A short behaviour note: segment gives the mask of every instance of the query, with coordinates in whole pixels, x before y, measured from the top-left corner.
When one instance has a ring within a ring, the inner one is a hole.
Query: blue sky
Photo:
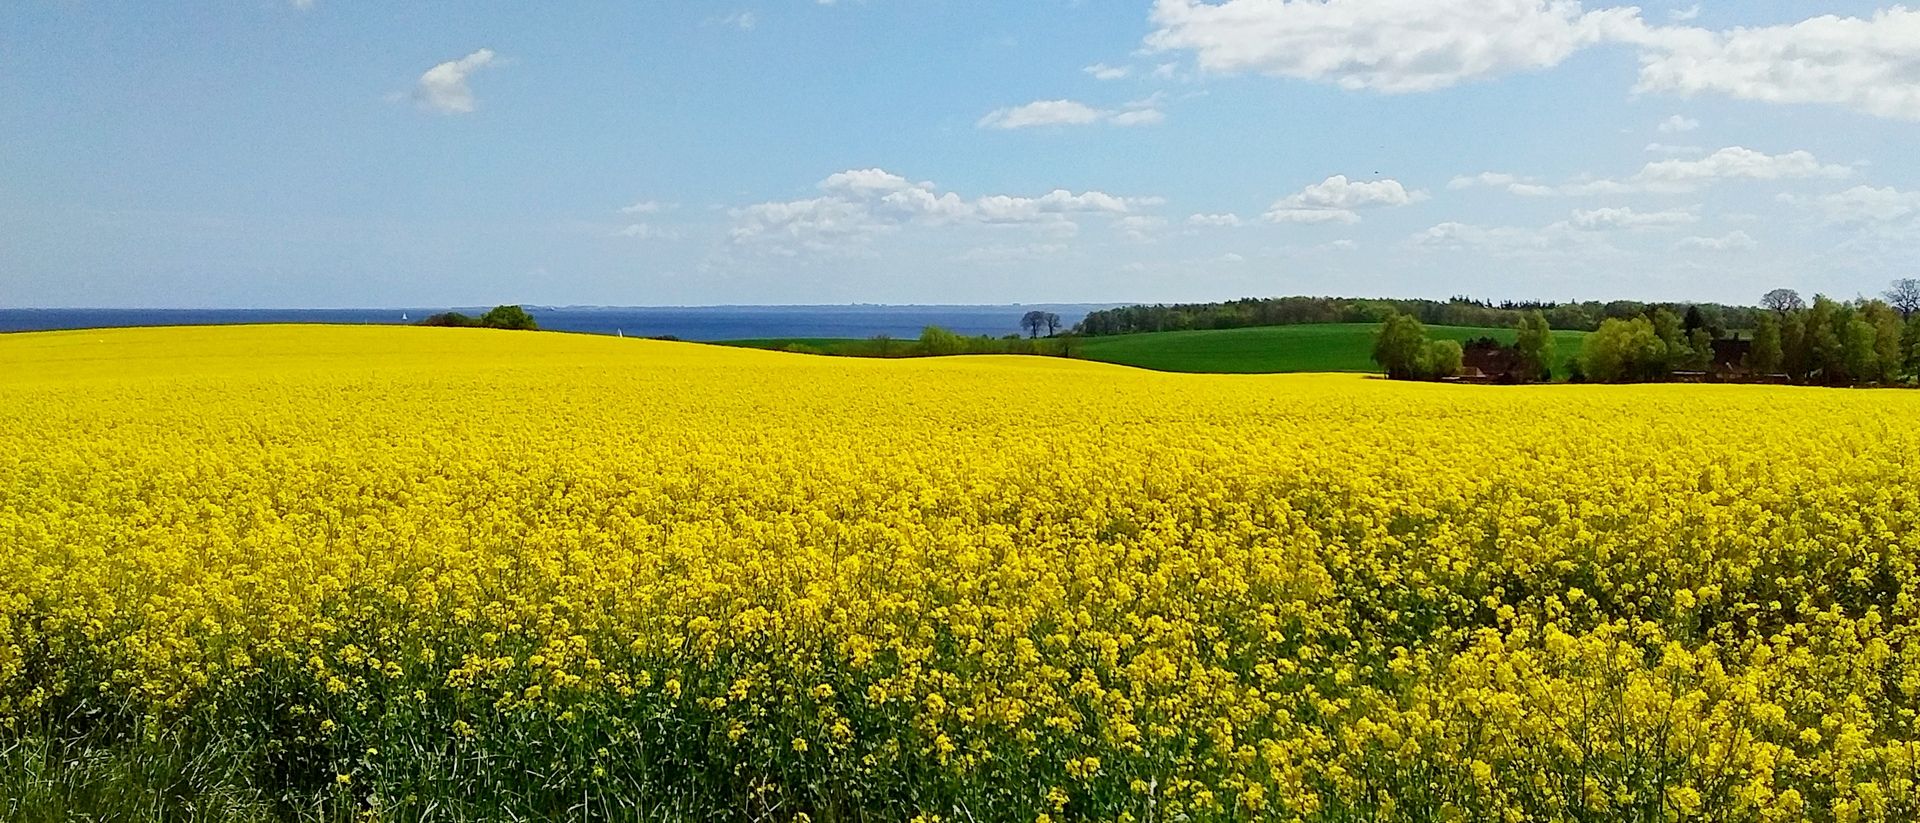
[[[940,303],[1203,300],[1278,294],[1752,300],[1776,285],[1852,298],[1920,271],[1920,7],[1841,2],[1651,2],[1635,8],[1554,0],[1028,0],[1013,4],[929,0],[750,0],[722,3],[377,3],[332,0],[177,3],[17,0],[0,8],[0,306],[331,307],[493,304]]]

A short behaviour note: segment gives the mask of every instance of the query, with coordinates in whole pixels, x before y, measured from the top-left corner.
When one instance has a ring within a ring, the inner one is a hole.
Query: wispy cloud
[[[1160,95],[1129,102],[1116,109],[1102,109],[1078,101],[1065,99],[1037,101],[1020,106],[998,109],[987,114],[976,123],[977,127],[985,129],[1010,130],[1044,127],[1080,126],[1104,123],[1119,126],[1142,126],[1159,124],[1165,120],[1164,112],[1159,108]]]
[[[422,108],[446,114],[467,113],[475,111],[476,101],[468,80],[476,72],[492,64],[496,54],[488,48],[481,48],[463,57],[438,64],[427,70],[418,80],[413,91],[413,98]]]

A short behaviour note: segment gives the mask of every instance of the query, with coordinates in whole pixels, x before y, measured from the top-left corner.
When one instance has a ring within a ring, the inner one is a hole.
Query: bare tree
[[[1782,314],[1792,311],[1798,311],[1806,308],[1806,303],[1796,290],[1782,288],[1766,292],[1761,301],[1761,305],[1766,308]]]
[[[1884,295],[1890,305],[1899,311],[1903,321],[1912,318],[1916,312],[1920,312],[1920,278],[1903,278],[1895,280]]]
[[[1045,312],[1043,316],[1044,323],[1047,329],[1047,332],[1050,337],[1055,335],[1062,324],[1062,320],[1058,314],[1051,312]]]
[[[1048,325],[1047,312],[1035,310],[1024,314],[1020,321],[1020,327],[1029,333],[1030,338],[1037,338],[1040,328]]]

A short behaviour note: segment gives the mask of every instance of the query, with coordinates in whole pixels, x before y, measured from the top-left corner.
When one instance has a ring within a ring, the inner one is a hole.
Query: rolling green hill
[[[1205,373],[1372,372],[1379,370],[1370,358],[1375,324],[1317,324],[1132,334],[1084,338],[1081,355],[1086,359],[1165,371]],[[872,356],[880,354],[877,343],[862,339],[797,338],[726,341],[726,345],[779,349],[789,348],[835,355]],[[1428,326],[1429,336],[1464,341],[1486,335],[1511,344],[1515,332],[1509,328]],[[1586,332],[1555,330],[1557,374],[1566,374],[1565,362],[1577,353]],[[892,341],[889,352],[897,355],[911,352],[913,341]]]

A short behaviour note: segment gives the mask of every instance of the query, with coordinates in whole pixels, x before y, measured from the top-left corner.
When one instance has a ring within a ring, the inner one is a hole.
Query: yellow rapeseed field
[[[142,791],[251,797],[258,815],[395,820],[480,818],[1010,820],[1527,820],[1910,821],[1920,816],[1920,392],[1697,386],[1499,388],[1394,383],[1360,376],[1174,376],[1051,358],[839,359],[651,341],[461,329],[242,326],[0,335],[0,738],[13,753],[15,797],[82,796],[113,776],[73,763],[186,761]]]

